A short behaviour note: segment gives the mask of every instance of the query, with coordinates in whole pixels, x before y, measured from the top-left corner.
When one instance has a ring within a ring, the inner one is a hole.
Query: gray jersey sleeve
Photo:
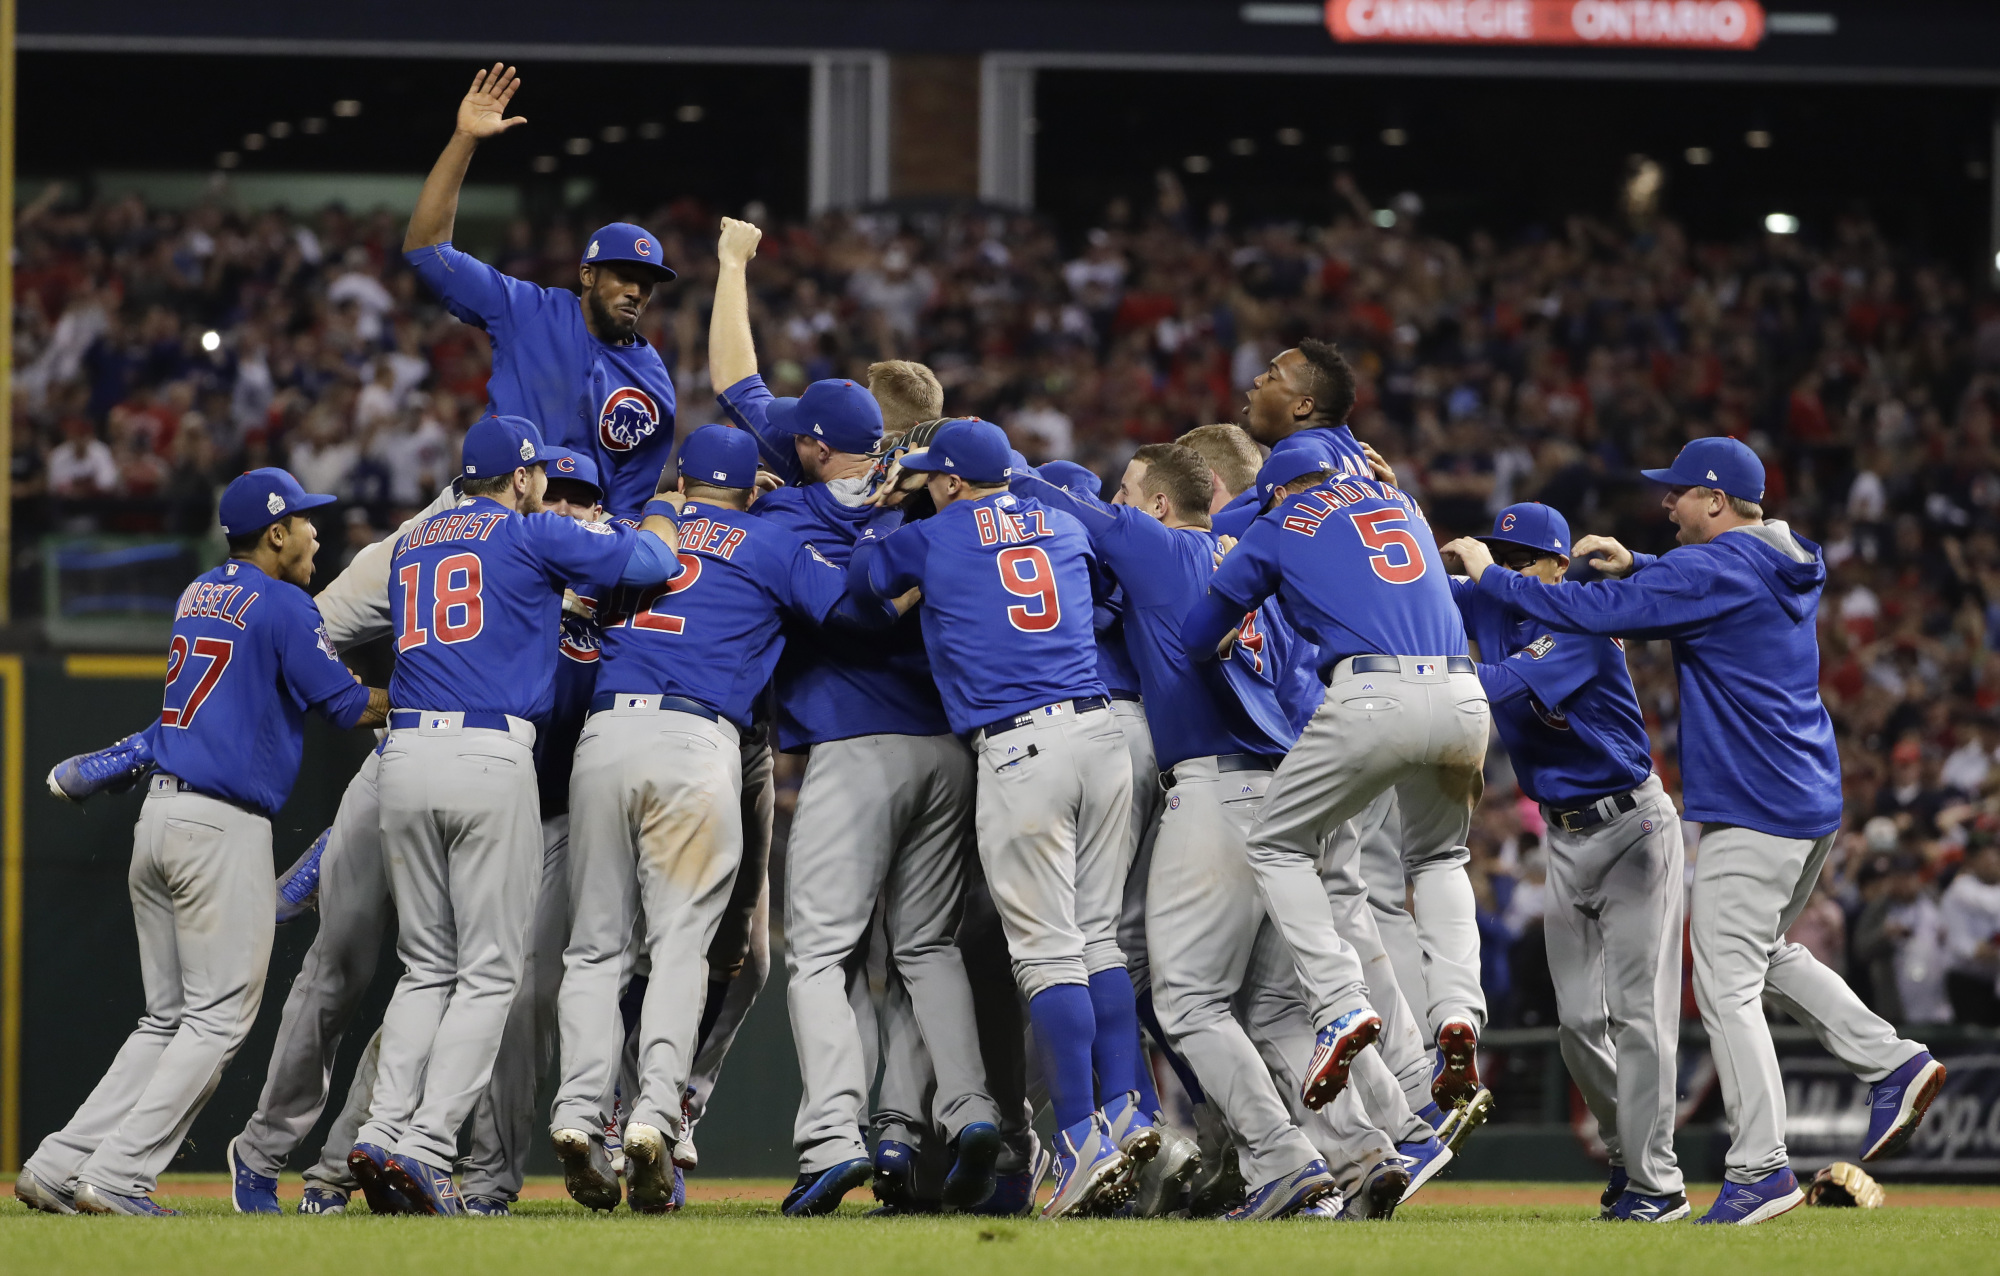
[[[388,588],[394,542],[419,522],[456,505],[459,498],[454,486],[448,484],[429,505],[385,538],[361,550],[346,568],[315,597],[327,635],[336,648],[343,651],[389,633],[392,626]]]

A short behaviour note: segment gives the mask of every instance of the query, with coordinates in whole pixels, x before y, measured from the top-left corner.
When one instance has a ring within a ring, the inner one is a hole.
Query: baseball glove
[[[894,439],[885,436],[871,454],[873,465],[869,476],[868,499],[876,505],[893,504],[904,511],[906,520],[912,521],[935,514],[935,508],[924,487],[925,475],[916,471],[905,472],[902,463],[905,457],[924,453],[938,430],[954,418],[939,418],[918,423]]]
[[[1814,1176],[1806,1190],[1806,1204],[1815,1206],[1877,1208],[1884,1203],[1885,1193],[1879,1184],[1856,1164],[1845,1162],[1838,1162],[1823,1168]]]

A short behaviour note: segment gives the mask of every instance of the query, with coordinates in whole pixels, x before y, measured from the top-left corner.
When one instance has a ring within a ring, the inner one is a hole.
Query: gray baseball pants
[[[1751,1183],[1787,1165],[1783,1080],[1762,1005],[1766,997],[1814,1034],[1821,1045],[1864,1081],[1877,1082],[1923,1049],[1920,1044],[1899,1038],[1891,1025],[1868,1009],[1842,978],[1819,963],[1808,950],[1783,938],[1808,903],[1836,834],[1814,840],[1784,838],[1732,825],[1705,824],[1698,847],[1689,908],[1695,997],[1710,1039],[1731,1137],[1724,1176],[1732,1182]]]
[[[1685,858],[1678,814],[1656,775],[1634,790],[1636,809],[1581,832],[1566,832],[1551,819],[1544,933],[1559,1016],[1559,1044],[1568,1069],[1596,1119],[1612,1164],[1625,1166],[1633,1191],[1658,1197],[1684,1190],[1674,1148]]]
[[[1358,820],[1350,820],[1337,831],[1321,861],[1321,873],[1338,933],[1353,947],[1365,973],[1370,1004],[1383,1023],[1378,1042],[1356,1065],[1355,1079],[1362,1089],[1371,1116],[1399,1142],[1426,1136],[1432,1131],[1413,1111],[1430,1102],[1430,1052],[1418,1021],[1401,990],[1395,968],[1384,947],[1354,849]],[[1301,1070],[1311,1053],[1310,1039],[1300,1065]]]
[[[177,778],[163,773],[152,776],[136,829],[128,876],[146,1000],[146,1011],[95,1088],[64,1127],[44,1139],[25,1165],[55,1185],[81,1181],[119,1195],[150,1194],[253,1024],[261,1001],[274,934],[276,898],[269,819],[233,804],[180,788]]]
[[[1401,853],[1401,821],[1393,788],[1383,793],[1346,827],[1359,839],[1359,866],[1378,934],[1404,998],[1417,1017],[1415,1026],[1422,1040],[1423,1056],[1415,1073],[1401,1075],[1406,1093],[1419,1108],[1429,1101],[1431,1046],[1443,1019],[1431,1020],[1430,1007],[1441,999],[1433,995],[1432,973],[1408,907],[1409,885]],[[1440,973],[1437,980],[1441,986],[1446,976]]]
[[[940,1124],[950,1138],[970,1122],[997,1120],[979,1059],[970,988],[954,937],[961,913],[972,812],[972,757],[953,736],[872,735],[814,745],[802,780],[787,859],[786,953],[790,978],[787,997],[804,1086],[794,1131],[801,1172],[816,1173],[865,1156],[871,1074],[859,1025],[849,1001],[849,974],[862,960],[879,898],[891,960],[933,1061]]]
[[[1058,984],[1085,985],[1097,971],[1125,968],[1116,935],[1127,867],[1125,856],[1131,801],[1132,766],[1117,719],[1103,709],[1078,714],[1068,702],[1037,712],[1033,725],[974,738],[977,767],[976,831],[981,863],[1004,929],[1017,983],[1028,998]]]
[[[1443,658],[1398,657],[1399,672],[1355,674],[1351,658],[1337,663],[1324,701],[1277,772],[1249,841],[1248,852],[1269,914],[1292,951],[1314,1021],[1322,1026],[1368,1003],[1365,972],[1354,948],[1338,933],[1319,871],[1320,850],[1340,825],[1358,815],[1385,789],[1395,788],[1403,820],[1405,863],[1413,867],[1441,860],[1463,864],[1471,812],[1478,799],[1491,712],[1476,674],[1447,672]],[[1463,874],[1435,873],[1416,899],[1418,929],[1431,960],[1478,964],[1478,939],[1470,884]]]
[[[1132,772],[1132,803],[1127,835],[1128,868],[1124,884],[1118,930],[1118,942],[1136,991],[1142,994],[1151,987],[1145,933],[1146,895],[1153,841],[1163,803],[1154,746],[1141,702],[1114,699],[1109,706],[1123,733]]]
[[[686,1095],[690,1121],[698,1124],[714,1092],[725,1059],[770,972],[770,864],[775,806],[774,753],[768,738],[761,732],[740,744],[743,851],[728,901],[708,952],[709,997],[716,997],[719,983],[727,981],[719,1007],[712,1016],[705,1005],[702,1020],[710,1025],[698,1048]]]
[[[618,1002],[634,963],[633,927],[644,912],[644,949],[651,965],[639,1022],[639,1080],[628,1120],[654,1126],[675,1141],[683,1132],[682,1097],[690,1079],[708,985],[706,956],[734,887],[743,846],[741,745],[734,725],[687,713],[652,708],[653,697],[625,697],[643,702],[591,714],[578,744],[572,781],[571,926],[560,1005],[562,1077],[551,1128],[601,1131],[609,1119],[604,1099],[613,1092],[625,1035]]]
[[[447,715],[425,713],[423,725],[392,730],[384,741],[379,773],[384,849],[399,920],[397,952],[406,967],[384,1015],[378,1071],[369,1119],[358,1138],[443,1170],[455,1164],[459,1130],[486,1088],[524,972],[542,874],[542,831],[532,752],[533,726],[521,721],[508,731],[435,724]]]

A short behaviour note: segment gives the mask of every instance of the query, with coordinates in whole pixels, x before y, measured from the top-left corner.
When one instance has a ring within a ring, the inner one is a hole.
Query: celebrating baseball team
[[[1743,443],[1703,437],[1656,471],[1680,547],[1657,558],[1570,529],[1548,506],[1511,505],[1486,536],[1437,545],[1419,505],[1346,422],[1356,381],[1336,348],[1310,338],[1270,360],[1241,417],[1137,450],[1108,503],[1094,474],[1066,461],[1032,469],[989,422],[946,418],[937,377],[905,361],[775,398],[759,375],[744,274],[761,232],[724,218],[708,360],[727,420],[676,439],[674,381],[634,325],[667,268],[646,229],[614,222],[588,238],[577,293],[514,280],[451,246],[459,190],[478,142],[512,127],[513,67],[479,72],[409,223],[405,258],[454,315],[492,338],[491,413],[465,436],[460,478],[313,596],[314,497],[276,468],[237,477],[218,508],[230,555],[180,596],[159,720],[111,747],[58,765],[48,785],[68,800],[144,783],[129,880],[143,967],[146,1013],[83,1105],[26,1160],[16,1197],[48,1213],[170,1214],[150,1194],[257,1017],[276,924],[316,908],[319,929],[288,995],[257,1110],[227,1149],[238,1211],[279,1213],[278,1177],[323,1114],[342,1037],[374,1029],[325,1147],[305,1170],[301,1214],[343,1213],[357,1189],[376,1213],[507,1215],[545,1117],[571,1196],[593,1210],[676,1211],[723,1060],[769,970],[774,749],[806,756],[784,867],[786,995],[803,1084],[787,1216],[823,1216],[871,1181],[882,1214],[1386,1219],[1451,1161],[1492,1108],[1476,1062],[1486,1016],[1467,838],[1492,731],[1550,827],[1547,939],[1564,1057],[1611,1154],[1604,1218],[1659,1223],[1691,1217],[1674,1143],[1683,925],[1730,1131],[1725,1186],[1700,1223],[1758,1224],[1799,1204],[1767,997],[1871,1087],[1864,1163],[1903,1149],[1945,1075],[1785,933],[1807,902],[1840,822],[1840,764],[1817,686],[1821,550],[1763,514],[1764,467]],[[329,828],[295,866],[274,874],[271,823],[298,775],[305,711],[380,733]],[[1679,673],[1684,814],[1661,786],[1621,640],[1670,641]],[[379,1026],[356,1022],[385,937],[405,967]],[[396,654],[387,688],[362,687],[340,653],[386,635]],[[1194,1138],[1166,1121],[1153,1056],[1193,1102]],[[1701,826],[1690,890],[1682,820]],[[1046,1101],[1056,1133],[1045,1147],[1032,1120]]]

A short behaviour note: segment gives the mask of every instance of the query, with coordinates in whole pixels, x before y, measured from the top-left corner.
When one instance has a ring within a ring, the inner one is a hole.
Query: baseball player
[[[464,1210],[450,1175],[459,1129],[486,1086],[523,970],[542,872],[540,798],[529,778],[535,727],[551,709],[562,588],[581,579],[650,586],[679,572],[671,519],[651,514],[637,533],[614,523],[582,523],[543,511],[546,457],[539,432],[529,420],[505,416],[482,419],[465,436],[459,508],[432,518],[396,541],[389,594],[397,651],[390,718],[379,769],[383,842],[399,923],[397,948],[406,968],[385,1014],[371,1113],[348,1160],[362,1186],[384,1176],[420,1213],[453,1214]]]
[[[1268,911],[1292,950],[1320,1033],[1304,1096],[1308,1107],[1320,1108],[1343,1087],[1355,1056],[1379,1036],[1382,1021],[1368,1003],[1365,976],[1357,952],[1336,930],[1323,885],[1316,888],[1320,845],[1385,789],[1395,787],[1403,814],[1406,860],[1418,864],[1461,856],[1480,779],[1489,716],[1442,569],[1420,510],[1406,493],[1372,478],[1346,477],[1291,495],[1244,532],[1183,629],[1188,652],[1206,660],[1248,612],[1276,593],[1291,624],[1316,645],[1326,695],[1274,780],[1249,842]],[[1438,933],[1437,949],[1452,959],[1477,964],[1477,932],[1450,909],[1426,910],[1420,900],[1419,921]],[[1298,482],[1319,482],[1310,471]]]
[[[1763,514],[1764,468],[1752,450],[1732,438],[1708,437],[1687,444],[1669,468],[1642,472],[1667,488],[1664,502],[1681,546],[1664,556],[1636,555],[1609,538],[1587,537],[1575,549],[1612,580],[1554,586],[1493,567],[1492,553],[1475,539],[1449,545],[1485,596],[1544,625],[1583,634],[1670,640],[1674,645],[1682,713],[1679,733],[1686,818],[1703,823],[1689,904],[1696,1000],[1708,1032],[1732,1139],[1722,1192],[1700,1223],[1756,1224],[1794,1208],[1804,1197],[1786,1160],[1784,1086],[1763,1009],[1766,996],[1811,1029],[1821,1044],[1872,1086],[1863,1161],[1892,1155],[1906,1145],[1944,1080],[1943,1065],[1864,1006],[1844,980],[1783,936],[1809,899],[1841,821],[1841,775],[1831,722],[1819,697],[1815,616],[1827,569],[1818,547]]]
[[[547,432],[548,441],[593,458],[606,492],[605,506],[618,518],[635,519],[651,495],[674,442],[675,386],[658,352],[635,329],[655,285],[673,279],[656,236],[630,223],[610,223],[591,234],[580,265],[581,295],[513,279],[451,245],[460,188],[478,143],[527,121],[505,113],[521,83],[513,68],[498,64],[477,74],[459,106],[455,132],[422,187],[404,242],[405,258],[457,318],[485,329],[494,344],[488,392],[493,413],[531,419]]]
[[[1652,768],[1649,740],[1621,647],[1614,639],[1554,631],[1498,604],[1466,579],[1453,578],[1453,594],[1483,657],[1478,670],[1522,791],[1541,805],[1548,827],[1549,863],[1545,937],[1559,1012],[1562,1055],[1599,1124],[1613,1169],[1606,1218],[1664,1223],[1687,1217],[1689,1209],[1674,1149],[1685,854],[1678,813]],[[1484,543],[1506,569],[1551,585],[1561,584],[1569,565],[1569,528],[1559,511],[1527,502],[1502,510]]]
[[[976,827],[979,852],[1031,1017],[1059,1129],[1057,1190],[1043,1217],[1077,1214],[1127,1185],[1131,1156],[1150,1156],[1159,1146],[1150,1114],[1131,1111],[1138,1106],[1138,1037],[1132,990],[1115,938],[1131,780],[1129,760],[1094,664],[1092,556],[1086,535],[1070,516],[1007,492],[1012,452],[998,426],[971,419],[944,425],[924,452],[905,455],[901,466],[923,476],[937,514],[897,529],[876,544],[865,533],[848,568],[850,589],[863,598],[887,598],[920,587],[924,637],[952,730],[971,737],[978,764]],[[1113,1129],[1130,1131],[1124,1152]],[[1098,1106],[1092,1070],[1106,1100]]]
[[[230,560],[196,578],[181,595],[173,626],[164,706],[154,739],[157,764],[138,825],[129,880],[147,995],[147,1012],[95,1089],[64,1128],[46,1138],[26,1162],[15,1188],[18,1199],[45,1212],[165,1215],[149,1195],[256,1017],[272,943],[276,909],[269,816],[284,804],[296,777],[303,746],[303,711],[310,707],[344,728],[381,722],[387,694],[363,687],[336,658],[304,586],[310,579],[318,537],[306,512],[336,498],[309,495],[283,470],[258,468],[231,481],[218,506]]]
[[[973,812],[973,757],[952,735],[925,659],[917,619],[907,618],[892,631],[789,643],[777,669],[781,748],[810,750],[786,861],[788,1001],[804,1087],[795,1132],[801,1175],[787,1214],[828,1214],[873,1171],[863,1134],[871,1070],[849,998],[849,980],[882,897],[886,943],[936,1072],[935,1110],[957,1161],[943,1188],[943,1205],[969,1209],[993,1194],[1000,1139],[997,1113],[980,1068],[971,992],[955,942]],[[759,499],[757,516],[793,533],[843,569],[863,526],[879,512],[868,499],[873,449],[883,433],[881,408],[866,387],[841,379],[816,382],[798,399],[774,399],[756,371],[743,274],[762,234],[754,225],[725,217],[719,243],[720,270],[711,321],[710,368],[726,412],[756,440],[763,462],[787,484]]]

